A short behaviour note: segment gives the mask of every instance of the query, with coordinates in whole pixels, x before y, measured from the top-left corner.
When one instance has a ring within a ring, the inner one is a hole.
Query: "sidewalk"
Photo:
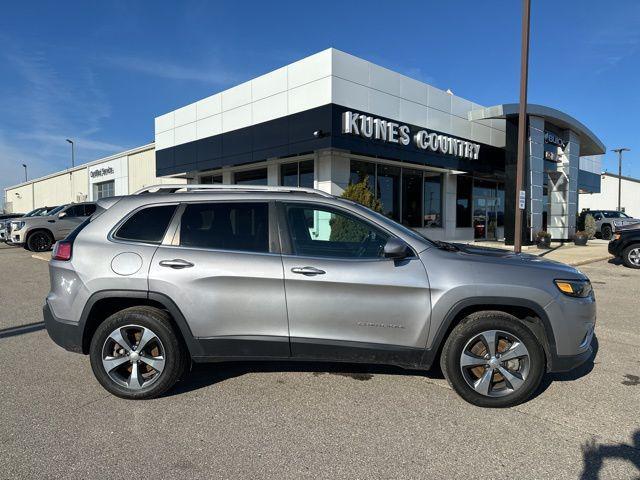
[[[588,240],[587,246],[576,246],[572,243],[567,242],[563,244],[552,241],[551,249],[539,249],[535,246],[522,246],[522,252],[528,254],[540,256],[550,260],[561,262],[573,266],[578,266],[587,264],[612,258],[608,251],[608,241],[598,239]],[[478,242],[461,242],[471,245],[513,250],[513,246],[506,245],[502,242],[492,241],[482,241]]]

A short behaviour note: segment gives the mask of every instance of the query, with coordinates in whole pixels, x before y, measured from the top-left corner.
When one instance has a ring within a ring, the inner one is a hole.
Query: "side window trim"
[[[225,252],[234,252],[258,255],[281,255],[281,243],[278,228],[276,209],[276,202],[272,200],[258,199],[251,201],[240,200],[236,199],[214,200],[205,200],[185,202],[180,203],[168,228],[164,239],[161,245],[193,250]],[[262,203],[267,205],[268,209],[267,213],[268,223],[268,236],[269,252],[257,252],[244,250],[240,249],[236,250],[216,248],[211,248],[180,245],[180,233],[183,214],[188,205],[199,204],[212,204],[215,203]]]

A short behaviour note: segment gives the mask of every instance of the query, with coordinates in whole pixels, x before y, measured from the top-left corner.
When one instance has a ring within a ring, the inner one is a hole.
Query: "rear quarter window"
[[[138,211],[125,221],[115,233],[114,238],[130,241],[149,243],[161,243],[177,205],[158,205],[160,206],[147,207]]]

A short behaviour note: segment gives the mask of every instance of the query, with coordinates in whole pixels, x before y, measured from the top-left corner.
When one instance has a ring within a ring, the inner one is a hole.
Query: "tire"
[[[624,249],[622,256],[623,263],[629,268],[640,269],[640,244],[632,244]]]
[[[51,234],[47,231],[43,230],[39,230],[29,234],[25,245],[28,250],[35,252],[43,252],[51,250],[54,240]]]
[[[90,349],[90,361],[95,376],[102,386],[112,394],[125,399],[148,399],[156,397],[166,392],[184,375],[190,362],[188,353],[177,332],[171,324],[169,314],[156,308],[147,306],[138,306],[122,310],[112,315],[99,325],[91,340]],[[128,345],[124,346],[113,339],[117,337],[117,331]],[[135,344],[146,337],[148,341],[137,350]],[[139,375],[135,379],[134,368]],[[110,367],[108,372],[105,362]]]
[[[601,233],[602,239],[606,240],[610,240],[612,237],[612,227],[608,225],[603,225],[601,229]]]
[[[479,407],[500,408],[515,406],[529,399],[538,387],[544,374],[546,365],[544,351],[540,343],[530,329],[513,316],[500,311],[486,311],[474,313],[466,317],[453,330],[445,342],[441,357],[441,368],[449,384],[464,400]],[[481,341],[491,337],[491,332],[497,332],[495,336],[496,353],[503,356],[522,353],[522,345],[528,355],[505,361],[495,357],[491,357],[494,366],[490,366],[487,343]],[[467,352],[466,359],[472,358],[475,366],[462,366],[462,352]],[[487,383],[481,381],[488,378],[489,387],[485,393],[480,392]],[[503,369],[493,370],[497,364]],[[507,374],[511,379],[513,385],[507,381]],[[472,383],[478,385],[475,389]],[[483,353],[487,354],[486,361]],[[472,345],[474,351],[469,350]],[[506,369],[505,375],[501,374]]]

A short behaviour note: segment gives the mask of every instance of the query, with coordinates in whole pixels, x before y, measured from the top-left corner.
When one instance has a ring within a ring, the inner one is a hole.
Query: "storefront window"
[[[375,163],[359,161],[351,160],[350,177],[350,183],[355,184],[361,182],[365,177],[369,176],[369,185],[371,189],[375,189]]]
[[[442,227],[442,175],[440,174],[428,172],[424,172],[424,227]]]
[[[377,167],[377,177],[375,182],[376,190],[376,194],[382,205],[384,215],[395,220],[400,218],[399,212],[400,210],[399,206],[400,178],[401,171],[400,167],[379,164]]]
[[[412,228],[433,227],[442,227],[442,174],[415,169],[406,168],[380,163],[357,161],[351,160],[350,183],[361,182],[365,177],[369,177],[369,184],[372,191],[381,202],[384,215]]]
[[[280,184],[283,186],[313,188],[314,186],[314,160],[308,160],[300,162],[282,164],[280,167]]]
[[[402,169],[402,224],[406,226],[414,228],[418,227],[422,227],[422,218],[423,188],[423,172],[419,170],[407,169]]]
[[[498,227],[504,227],[505,198],[505,192],[503,183],[497,183],[497,203],[498,201],[497,210],[497,223]]]
[[[200,184],[221,184],[223,183],[223,179],[222,175],[208,175],[200,177]]]
[[[267,185],[267,169],[265,168],[260,169],[238,172],[234,173],[234,180],[235,184],[242,185]]]
[[[102,198],[114,196],[115,194],[115,181],[113,180],[97,183],[93,184],[93,197],[95,201]]]
[[[471,215],[472,207],[471,209],[472,186],[472,177],[464,176],[457,176],[456,212],[456,228],[467,228],[471,227]]]

